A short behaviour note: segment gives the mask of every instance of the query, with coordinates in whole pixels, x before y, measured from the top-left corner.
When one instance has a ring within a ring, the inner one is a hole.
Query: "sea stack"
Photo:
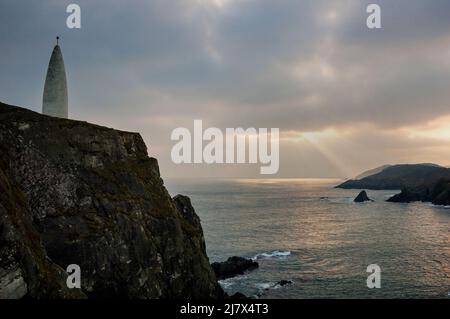
[[[374,201],[370,199],[367,194],[364,190],[360,192],[358,196],[354,199],[354,202],[359,203],[370,201]]]
[[[68,98],[66,76],[64,62],[60,46],[59,45],[59,37],[57,37],[57,42],[53,50],[49,63],[44,87],[42,113],[43,114],[61,118],[68,118]]]

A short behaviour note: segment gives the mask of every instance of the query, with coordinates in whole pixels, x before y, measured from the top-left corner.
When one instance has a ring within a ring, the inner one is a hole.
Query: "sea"
[[[192,180],[181,179],[177,180],[166,180],[165,184],[171,195],[182,194],[189,196],[202,224],[210,262],[223,261],[232,256],[240,256],[256,260],[259,264],[259,269],[219,282],[228,294],[239,292],[255,298],[278,298],[291,299],[320,298],[450,298],[450,208],[435,206],[429,203],[414,203],[406,204],[385,202],[397,191],[367,191],[373,202],[359,203],[352,202],[360,191],[333,188],[342,181],[326,179],[233,179],[223,180],[201,179]],[[368,288],[368,276],[374,275],[368,265],[379,265],[380,288]],[[283,279],[293,283],[282,286],[278,284]]]

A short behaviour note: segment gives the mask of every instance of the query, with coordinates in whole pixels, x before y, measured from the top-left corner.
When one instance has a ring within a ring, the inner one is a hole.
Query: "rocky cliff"
[[[147,148],[139,134],[119,131],[83,122],[45,116],[20,108],[0,103],[0,298],[19,298],[23,297],[42,298],[217,298],[224,295],[208,262],[200,221],[187,197],[181,196],[172,199],[163,185],[156,159],[147,157]],[[78,264],[81,269],[81,289],[67,289],[65,268],[70,264]]]

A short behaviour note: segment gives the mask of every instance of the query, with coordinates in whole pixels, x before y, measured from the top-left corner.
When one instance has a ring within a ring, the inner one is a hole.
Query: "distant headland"
[[[450,169],[436,164],[425,163],[423,164],[410,164],[386,165],[370,170],[359,175],[355,179],[347,180],[335,188],[350,189],[391,190],[401,190],[401,192],[387,200],[393,202],[411,202],[416,201],[431,202],[437,205],[450,205]]]

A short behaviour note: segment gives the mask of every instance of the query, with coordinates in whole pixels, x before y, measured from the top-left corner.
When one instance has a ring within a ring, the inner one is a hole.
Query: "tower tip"
[[[56,38],[56,45],[59,45],[59,41],[60,37],[58,35]]]

